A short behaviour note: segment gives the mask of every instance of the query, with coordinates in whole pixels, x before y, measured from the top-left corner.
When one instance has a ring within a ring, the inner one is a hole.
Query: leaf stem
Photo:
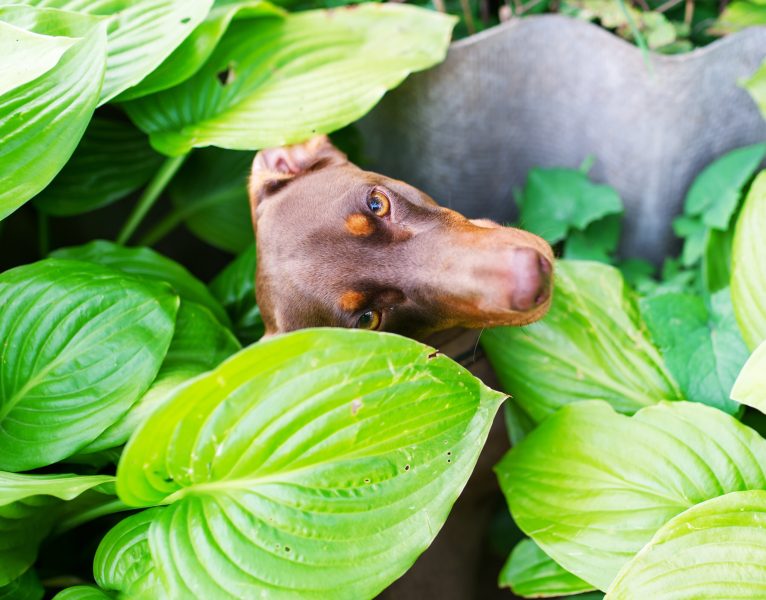
[[[130,216],[123,226],[116,240],[117,244],[124,245],[134,232],[138,226],[164,190],[167,185],[186,160],[189,155],[188,153],[177,157],[169,157],[165,161],[144,190],[137,202]]]

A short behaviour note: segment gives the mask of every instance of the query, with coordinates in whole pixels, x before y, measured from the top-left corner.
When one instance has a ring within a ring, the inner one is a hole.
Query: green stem
[[[102,516],[131,510],[135,510],[135,507],[129,506],[120,500],[115,498],[114,500],[91,508],[75,514],[62,520],[55,528],[55,533],[60,534],[70,530],[78,526]]]
[[[124,245],[134,232],[140,223],[164,190],[167,185],[185,161],[189,154],[185,154],[180,156],[167,158],[160,168],[149,183],[139,198],[131,214],[117,237],[116,242],[120,245]]]
[[[38,251],[41,259],[46,257],[50,251],[49,234],[49,220],[47,215],[38,209],[37,213],[38,229]]]

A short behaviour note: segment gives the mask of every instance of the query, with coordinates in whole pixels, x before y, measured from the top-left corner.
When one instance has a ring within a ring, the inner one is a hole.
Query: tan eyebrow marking
[[[359,237],[366,237],[370,235],[374,232],[374,225],[367,216],[359,213],[354,213],[346,218],[346,229],[353,235]]]
[[[348,290],[341,295],[339,303],[342,310],[350,312],[356,311],[363,307],[365,302],[365,295],[361,292],[353,290]]]

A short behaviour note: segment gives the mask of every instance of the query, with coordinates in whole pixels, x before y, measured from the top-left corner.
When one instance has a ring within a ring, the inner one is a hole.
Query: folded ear
[[[346,155],[339,150],[332,144],[327,136],[323,135],[315,137],[304,143],[260,150],[256,155],[253,164],[249,184],[249,193],[252,213],[255,220],[257,204],[272,194],[281,189],[299,174],[309,171],[317,170],[326,166],[344,164],[348,162]]]

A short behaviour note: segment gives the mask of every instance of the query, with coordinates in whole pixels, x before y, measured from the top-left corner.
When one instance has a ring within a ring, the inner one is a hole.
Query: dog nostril
[[[510,297],[510,306],[512,310],[523,312],[534,309],[546,302],[550,297],[550,286],[552,267],[551,263],[536,251],[530,248],[521,248],[514,251],[511,260],[512,287]]]

